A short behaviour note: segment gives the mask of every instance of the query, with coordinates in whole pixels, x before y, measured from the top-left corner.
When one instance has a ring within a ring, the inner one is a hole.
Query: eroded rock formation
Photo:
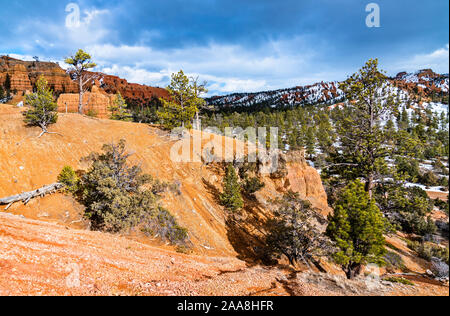
[[[78,93],[78,86],[62,68],[57,63],[32,61],[24,61],[5,56],[0,56],[0,85],[4,85],[8,73],[11,80],[11,90],[15,95],[22,96],[32,91],[37,79],[42,75],[46,78],[51,88],[58,97],[61,94],[73,94]],[[108,94],[115,94],[119,92],[128,100],[132,102],[147,104],[154,98],[168,97],[168,93],[165,89],[130,83],[127,80],[114,76],[98,73],[101,79],[95,84]],[[71,100],[73,96],[69,97],[67,95],[64,99]],[[92,84],[88,89],[92,89]]]

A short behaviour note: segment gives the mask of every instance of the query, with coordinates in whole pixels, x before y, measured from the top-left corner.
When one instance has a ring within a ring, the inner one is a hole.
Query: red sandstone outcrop
[[[73,94],[78,93],[78,86],[62,68],[56,63],[49,62],[23,61],[5,56],[0,56],[0,85],[4,85],[8,73],[11,80],[11,90],[21,96],[32,90],[39,76],[43,75],[47,80],[49,85],[56,95],[65,94]],[[104,92],[110,94],[115,94],[119,92],[127,99],[132,102],[148,104],[154,98],[168,98],[168,93],[165,89],[130,83],[127,80],[114,76],[98,73],[102,79],[96,83]],[[70,99],[66,95],[65,99]],[[87,88],[91,89],[92,86]]]
[[[88,92],[84,94],[83,98],[83,102],[85,105],[83,109],[83,114],[94,116],[98,118],[110,118],[110,107],[113,101],[114,95],[110,95],[100,89],[96,86],[92,86],[92,92]],[[62,113],[78,113],[79,98],[79,94],[61,94],[57,101],[58,111]]]

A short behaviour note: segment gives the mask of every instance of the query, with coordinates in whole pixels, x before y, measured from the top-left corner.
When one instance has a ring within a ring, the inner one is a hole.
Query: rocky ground
[[[245,255],[252,246],[247,235],[239,234],[226,224],[224,209],[216,202],[217,191],[221,184],[221,173],[200,163],[176,164],[167,157],[173,142],[163,131],[145,125],[94,119],[72,114],[60,115],[58,123],[50,129],[63,135],[46,135],[38,140],[39,128],[24,128],[20,109],[6,105],[0,105],[0,196],[2,197],[36,189],[54,182],[64,165],[70,165],[77,169],[86,167],[79,159],[99,150],[103,144],[125,138],[130,149],[135,152],[132,162],[141,163],[145,171],[162,180],[179,184],[179,191],[169,194],[161,201],[189,231],[193,245],[192,254],[182,254],[175,252],[169,247],[139,236],[121,236],[89,231],[81,216],[83,209],[72,197],[59,194],[34,199],[27,206],[17,202],[6,213],[0,208],[0,295],[265,295],[449,295],[449,287],[424,277],[411,277],[414,286],[385,283],[369,286],[364,278],[348,283],[336,267],[329,267],[330,274],[306,273],[294,273],[292,269],[283,266],[271,267],[252,265]],[[254,223],[247,228],[247,232],[257,231],[258,225],[264,218],[264,200],[288,189],[292,189],[311,201],[324,215],[329,211],[324,190],[317,172],[299,159],[287,163],[287,177],[280,179],[265,179],[266,186],[248,210],[249,219]],[[410,269],[422,275],[428,268],[427,264],[417,259],[399,238],[388,241],[394,244]]]
[[[27,219],[19,216],[4,213],[0,213],[0,295],[164,295],[189,295],[259,296],[362,295],[449,295],[449,289],[438,282],[422,277],[411,278],[415,286],[400,285],[386,282],[374,284],[363,279],[349,282],[341,275],[333,275],[313,273],[295,273],[289,268],[275,267],[249,266],[244,262],[232,257],[210,257],[181,254],[157,248],[119,236],[81,230],[75,230],[68,227],[46,222]]]

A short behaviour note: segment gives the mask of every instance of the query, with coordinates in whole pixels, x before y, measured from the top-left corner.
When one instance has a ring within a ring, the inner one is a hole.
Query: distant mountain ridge
[[[268,91],[253,93],[236,93],[228,95],[211,97],[207,99],[207,103],[212,106],[221,107],[241,107],[264,106],[274,107],[293,106],[311,105],[318,104],[335,104],[345,100],[345,96],[343,92],[339,87],[342,82],[322,82],[311,85]],[[425,69],[414,73],[408,73],[404,72],[400,73],[395,77],[389,79],[391,85],[411,94],[418,98],[432,99],[434,97],[443,97],[449,93],[449,74],[436,74],[430,69]]]

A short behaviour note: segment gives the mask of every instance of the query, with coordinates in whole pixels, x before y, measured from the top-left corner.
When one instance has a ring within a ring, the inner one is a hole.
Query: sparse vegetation
[[[28,95],[25,98],[25,102],[30,108],[28,111],[24,112],[24,122],[29,126],[37,126],[41,128],[43,132],[38,136],[40,137],[47,133],[50,133],[47,128],[52,124],[56,124],[58,117],[57,110],[57,106],[53,99],[53,95],[52,91],[48,87],[48,82],[42,75],[38,80],[36,86],[36,92]]]
[[[83,108],[85,105],[83,102],[83,96],[86,91],[87,84],[92,83],[92,81],[99,77],[96,75],[88,74],[87,71],[97,66],[91,59],[91,55],[85,52],[80,48],[75,55],[71,57],[65,59],[65,63],[73,67],[68,70],[73,80],[77,81],[79,88],[79,101],[78,110],[79,114],[83,114]]]
[[[117,93],[109,110],[111,111],[111,119],[115,120],[126,121],[132,121],[133,119],[132,115],[127,110],[128,106],[126,102],[122,96],[119,91],[119,93]]]
[[[393,283],[397,283],[410,286],[415,286],[415,284],[409,280],[406,279],[401,277],[389,277],[384,279],[384,281],[390,282]]]
[[[231,211],[236,212],[244,207],[244,202],[241,193],[241,187],[239,182],[239,178],[233,165],[234,164],[229,163],[227,167],[223,185],[223,192],[220,196],[220,200],[221,204]]]
[[[340,265],[350,280],[360,274],[362,266],[368,263],[384,264],[383,257],[386,251],[384,234],[387,230],[387,226],[381,212],[364,188],[364,185],[359,180],[348,185],[341,194],[334,208],[334,214],[329,216],[329,224],[327,228],[327,234],[336,244],[339,249],[333,256],[336,263]]]
[[[288,259],[290,264],[294,266],[297,262],[301,261],[309,266],[309,262],[316,260],[317,258],[330,255],[333,250],[333,246],[330,240],[320,231],[319,226],[325,219],[320,217],[311,206],[310,202],[300,199],[298,194],[290,192],[283,197],[283,199],[275,201],[277,209],[274,213],[274,217],[269,223],[270,231],[266,238],[266,243],[268,247],[269,253],[278,258],[283,255]]]
[[[171,214],[158,204],[159,197],[158,193],[161,192],[162,183],[143,173],[139,166],[128,166],[127,161],[131,155],[126,151],[126,142],[122,140],[118,143],[103,145],[103,153],[94,153],[82,160],[92,162],[90,169],[81,176],[79,180],[71,167],[65,167],[57,179],[68,186],[86,208],[84,216],[90,220],[93,229],[115,233],[124,232],[140,227],[142,231],[149,235],[155,236],[177,245],[188,245],[189,237],[186,229],[182,228]]]
[[[426,260],[431,262],[433,258],[437,258],[445,262],[448,266],[449,262],[449,249],[441,247],[430,242],[408,241],[407,240],[407,244],[409,248],[417,253],[419,257]]]
[[[78,191],[78,187],[80,179],[79,178],[76,173],[71,166],[65,166],[62,170],[58,177],[58,182],[64,184],[65,186],[65,190],[68,192],[75,193]]]
[[[170,96],[169,100],[162,98],[160,99],[162,106],[157,113],[159,120],[166,129],[171,129],[179,127],[191,128],[193,119],[198,112],[200,106],[204,105],[205,101],[198,96],[204,91],[204,87],[199,86],[196,80],[191,80],[186,76],[182,70],[177,73],[172,75],[171,84],[166,88]]]

